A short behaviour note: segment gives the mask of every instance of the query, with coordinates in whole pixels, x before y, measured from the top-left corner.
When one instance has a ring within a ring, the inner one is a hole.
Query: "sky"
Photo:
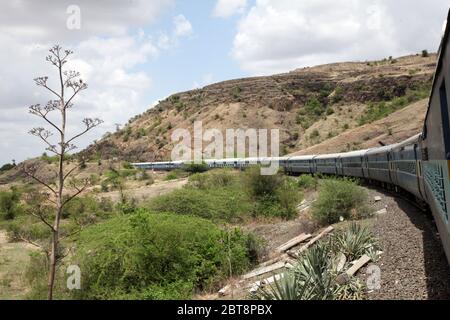
[[[15,159],[17,162],[43,154],[45,146],[27,132],[34,127],[46,127],[40,119],[28,113],[28,106],[38,103],[44,105],[51,98],[44,89],[35,86],[33,79],[39,76],[48,76],[50,84],[55,85],[56,71],[45,59],[51,46],[58,44],[75,52],[66,67],[81,72],[83,80],[89,84],[89,88],[77,97],[69,114],[69,134],[76,134],[84,117],[97,117],[104,120],[104,124],[76,142],[80,150],[108,132],[113,132],[117,124],[125,124],[131,117],[144,112],[171,94],[196,88],[220,81],[251,76],[276,74],[307,66],[344,61],[362,61],[413,54],[426,49],[432,52],[437,51],[449,5],[446,0],[277,0],[208,0],[198,1],[176,0],[58,0],[12,0],[0,2],[0,154],[0,165]]]

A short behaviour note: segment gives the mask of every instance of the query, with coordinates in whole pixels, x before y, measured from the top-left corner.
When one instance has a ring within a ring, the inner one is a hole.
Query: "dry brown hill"
[[[88,148],[82,153],[92,159],[97,158],[109,159],[114,158],[132,161],[152,161],[168,158],[172,147],[171,134],[175,128],[186,128],[191,129],[195,121],[202,121],[204,129],[215,128],[224,131],[228,128],[238,129],[255,128],[280,128],[282,143],[282,153],[296,152],[324,142],[350,129],[360,126],[362,116],[367,115],[370,102],[390,101],[399,97],[405,97],[408,104],[425,97],[430,86],[432,76],[435,69],[436,55],[424,57],[417,55],[374,62],[340,63],[300,69],[288,73],[265,77],[250,78],[227,81],[207,86],[201,89],[175,94],[163,101],[143,114],[131,119],[126,127],[116,133],[110,134]]]
[[[291,154],[292,155],[307,155],[324,154],[344,152],[354,150],[367,149],[381,146],[380,142],[384,144],[391,144],[405,140],[417,133],[421,132],[423,125],[427,109],[428,99],[423,99],[390,115],[390,116],[377,121],[373,123],[364,125],[347,131],[334,138],[328,139],[323,142],[313,146]]]

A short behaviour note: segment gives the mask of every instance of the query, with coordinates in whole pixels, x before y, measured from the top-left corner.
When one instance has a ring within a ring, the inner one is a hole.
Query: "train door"
[[[421,149],[420,147],[422,138],[419,138],[419,144],[415,144],[414,147],[414,152],[416,160],[416,169],[417,175],[418,187],[419,193],[425,201],[426,197],[425,191],[423,187],[424,186],[423,181],[423,177],[422,158]]]

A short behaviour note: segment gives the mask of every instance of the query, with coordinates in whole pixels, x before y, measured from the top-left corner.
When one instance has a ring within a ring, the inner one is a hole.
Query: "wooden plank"
[[[257,281],[249,286],[250,290],[249,289],[250,293],[254,293],[258,291],[261,286],[265,285],[269,285],[275,282],[275,281],[279,281],[284,278],[284,274],[279,274],[263,280],[261,281]]]
[[[257,269],[263,268],[274,264],[282,260],[285,260],[289,258],[287,254],[282,254],[284,255],[279,255],[269,260],[258,265]]]
[[[355,275],[358,270],[359,270],[371,260],[367,255],[364,255],[358,260],[353,263],[353,266],[349,268],[346,272],[339,275],[336,279],[337,283],[341,285],[343,285],[349,282],[350,278]]]
[[[312,239],[299,250],[295,252],[291,252],[287,253],[290,254],[292,256],[297,257],[315,243],[325,236],[330,233],[334,230],[334,227],[330,226],[322,231],[321,233]]]
[[[243,279],[247,280],[267,273],[275,271],[280,269],[285,268],[286,264],[284,261],[281,261],[270,266],[257,269],[243,276]]]
[[[353,266],[346,271],[346,273],[349,277],[353,276],[357,272],[365,265],[370,262],[371,258],[366,255],[363,255],[360,259],[354,262]]]
[[[284,252],[301,243],[307,240],[313,236],[311,234],[302,234],[290,240],[277,248],[276,251],[280,253]]]

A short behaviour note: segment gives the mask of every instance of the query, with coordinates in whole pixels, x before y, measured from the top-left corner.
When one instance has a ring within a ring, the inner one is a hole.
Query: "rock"
[[[383,199],[379,196],[375,196],[374,198],[375,202],[379,202]]]
[[[383,215],[388,213],[386,208],[385,208],[383,209],[382,209],[376,212],[377,215]]]

